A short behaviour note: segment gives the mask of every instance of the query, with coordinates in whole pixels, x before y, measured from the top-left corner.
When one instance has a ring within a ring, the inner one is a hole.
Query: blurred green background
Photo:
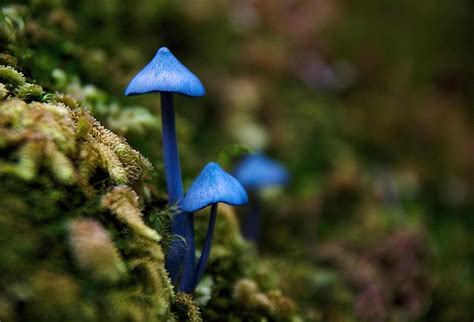
[[[161,144],[159,124],[138,119],[135,127],[126,122],[135,118],[132,106],[141,106],[158,115],[159,99],[157,95],[124,98],[123,91],[132,76],[149,61],[159,47],[166,46],[201,79],[207,90],[206,96],[198,99],[176,97],[181,158],[185,181],[188,185],[208,161],[220,161],[229,172],[237,159],[233,154],[240,147],[263,151],[287,166],[292,178],[288,187],[264,195],[264,234],[258,245],[262,256],[275,259],[274,269],[281,273],[284,289],[313,320],[328,321],[471,321],[474,317],[474,216],[473,181],[474,177],[473,78],[473,2],[466,0],[442,1],[312,0],[197,0],[193,1],[113,0],[92,1],[30,0],[19,7],[32,18],[23,27],[28,33],[28,47],[15,49],[23,54],[22,67],[48,90],[62,90],[104,107],[92,111],[99,119],[127,139],[161,169]],[[76,86],[62,84],[64,74],[75,76]],[[116,112],[128,106],[129,117]]]

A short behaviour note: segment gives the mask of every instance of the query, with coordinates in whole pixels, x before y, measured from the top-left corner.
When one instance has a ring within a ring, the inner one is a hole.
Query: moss
[[[146,238],[159,242],[161,238],[156,231],[145,225],[142,218],[143,216],[139,208],[139,199],[137,194],[129,187],[122,185],[114,188],[102,198],[102,205],[113,213],[121,221],[131,228],[136,233]]]
[[[0,124],[1,142],[0,175],[2,182],[0,189],[0,249],[2,256],[0,267],[0,280],[9,282],[0,284],[0,320],[71,321],[98,321],[102,320],[127,321],[160,321],[168,317],[173,296],[172,286],[164,269],[164,257],[159,242],[160,236],[143,221],[142,207],[145,201],[140,197],[146,189],[145,180],[152,168],[148,160],[129,146],[125,139],[106,129],[81,106],[73,105],[74,109],[58,101],[46,103],[28,102],[32,97],[27,95],[20,99],[19,91],[15,91],[17,97],[7,97],[0,101]],[[10,76],[3,78],[8,88],[15,88],[23,76],[10,67],[2,69]]]
[[[15,89],[15,96],[26,101],[39,100],[40,100],[44,92],[41,86],[40,86],[36,84],[26,83],[19,86]]]
[[[9,92],[6,87],[3,83],[0,83],[0,100],[2,100],[8,96]]]
[[[23,74],[12,67],[10,66],[0,65],[0,81],[1,81],[5,84],[11,88],[15,88],[19,86],[21,86],[25,84],[26,80]]]
[[[185,320],[191,322],[201,322],[202,320],[197,304],[194,301],[191,295],[184,293],[177,293],[175,302],[176,312],[176,317],[179,322]]]
[[[123,261],[111,239],[110,235],[97,220],[87,218],[82,219],[74,219],[68,226],[69,242],[72,254],[78,267],[82,270],[99,280],[115,281],[119,280],[125,269]]]
[[[52,321],[73,321],[88,320],[89,311],[81,308],[80,287],[75,279],[72,275],[53,271],[46,268],[40,269],[31,276],[31,281],[28,285],[24,285],[26,291],[32,292],[28,296],[28,300],[25,304],[24,313],[25,318],[29,320]]]

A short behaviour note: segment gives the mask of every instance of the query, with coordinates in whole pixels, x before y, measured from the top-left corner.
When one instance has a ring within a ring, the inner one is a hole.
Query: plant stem
[[[217,214],[218,207],[218,203],[214,203],[211,207],[211,211],[208,228],[202,252],[196,270],[195,275],[194,282],[192,286],[193,291],[197,286],[205,270],[206,266],[211,250],[213,236]]]
[[[173,205],[177,205],[184,195],[183,190],[176,136],[175,117],[174,113],[173,94],[170,92],[161,92],[161,112],[162,118],[163,154],[167,189],[169,197],[169,204]],[[174,240],[169,247],[180,255],[184,254],[184,279],[190,273],[192,278],[194,274],[193,269],[195,260],[194,249],[194,237],[193,220],[192,215],[184,212],[180,212],[173,217],[172,233],[178,235],[183,236],[185,240],[184,246],[181,240]],[[182,256],[168,256],[166,259],[166,266],[170,274],[171,279],[175,284],[182,262]]]

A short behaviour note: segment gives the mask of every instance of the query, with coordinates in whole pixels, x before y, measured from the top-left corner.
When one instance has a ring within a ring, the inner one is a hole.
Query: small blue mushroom
[[[261,188],[272,186],[279,186],[287,184],[289,177],[287,170],[279,163],[260,153],[250,154],[240,161],[234,171],[234,175],[245,188],[250,189],[257,190]]]
[[[260,153],[254,153],[247,156],[242,159],[234,170],[234,175],[247,190],[256,194],[261,190],[268,187],[277,186],[282,186],[287,184],[289,180],[289,175],[285,167],[276,161]],[[254,196],[251,201],[251,207],[250,211],[244,218],[242,226],[242,233],[246,239],[255,241],[259,238],[261,226],[260,201],[258,196]]]
[[[161,98],[161,106],[163,141],[163,151],[166,181],[170,204],[177,204],[183,196],[183,190],[176,136],[173,96],[173,92],[189,96],[202,96],[206,93],[204,87],[198,78],[182,64],[178,60],[166,47],[162,47],[157,52],[153,59],[132,79],[125,91],[125,95],[136,95],[156,92],[160,92]],[[191,263],[184,263],[184,270],[194,267],[193,255],[187,256],[183,253],[194,254],[194,237],[192,217],[184,213],[179,213],[174,218],[172,229],[174,234],[183,236],[186,242],[185,247],[181,241],[176,241],[171,244],[169,254],[166,260],[166,266],[174,283],[181,268],[183,257],[191,259]]]
[[[173,55],[168,48],[162,47],[157,52],[154,57],[131,81],[125,91],[125,95],[136,95],[154,92],[162,92],[179,93],[187,96],[198,97],[205,95],[205,89],[200,80]]]
[[[219,202],[225,203],[233,206],[242,205],[248,202],[248,196],[243,186],[233,177],[222,169],[218,164],[211,162],[204,168],[188,190],[180,205],[183,210],[189,213],[194,212],[211,205],[211,213],[207,232],[202,253],[197,266],[193,280],[188,276],[184,276],[183,279],[187,279],[185,285],[182,285],[183,291],[188,292],[192,292],[198,284],[204,272],[207,261],[210,254],[213,235]]]

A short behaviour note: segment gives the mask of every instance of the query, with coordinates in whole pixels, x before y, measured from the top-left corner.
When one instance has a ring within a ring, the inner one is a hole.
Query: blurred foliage
[[[270,0],[129,1],[115,0],[94,1],[31,0],[4,7],[0,14],[0,98],[19,106],[20,113],[29,105],[42,111],[43,104],[87,108],[106,128],[126,137],[128,142],[150,160],[156,170],[148,186],[152,206],[144,204],[144,213],[166,241],[166,219],[156,219],[165,203],[158,96],[152,95],[130,98],[123,97],[123,88],[160,46],[166,46],[201,78],[208,92],[203,99],[176,97],[177,126],[185,184],[189,184],[206,162],[219,160],[231,171],[231,162],[246,150],[264,150],[288,166],[293,178],[289,188],[265,195],[265,230],[257,252],[237,235],[227,240],[226,225],[237,231],[235,217],[219,220],[208,272],[195,297],[204,320],[258,320],[292,316],[295,304],[282,293],[291,296],[298,306],[299,318],[316,321],[467,321],[473,319],[474,277],[473,266],[474,188],[473,119],[472,1],[458,0],[441,3],[429,1],[321,0],[274,1]],[[42,164],[53,174],[43,183],[17,181],[13,176],[31,177],[37,163],[17,161],[34,150],[16,142],[14,148],[3,148],[11,139],[1,134],[2,162],[10,162],[1,177],[8,204],[20,199],[16,191],[31,192],[32,204],[43,202],[60,219],[65,208],[86,215],[82,197],[69,198],[70,205],[57,207],[64,195],[63,183],[81,190],[66,168],[54,166],[46,144]],[[53,280],[71,294],[77,294],[76,279],[49,268],[36,272],[34,287],[44,291],[44,279]],[[39,233],[26,243],[15,242],[19,250],[12,252],[13,267],[25,265],[21,260],[39,252],[34,238],[57,238]],[[171,307],[178,316],[191,319],[196,306],[181,296]],[[105,193],[111,179],[105,173],[92,188]],[[203,238],[207,216],[196,215],[198,238]],[[0,296],[0,310],[11,307],[12,294]],[[32,220],[19,224],[19,239],[31,230]],[[99,221],[110,231],[123,217],[115,212],[117,222]],[[142,183],[132,187],[140,199],[146,197]],[[70,157],[61,145],[61,136],[56,136],[57,151]],[[14,286],[15,294],[24,303],[22,287]],[[111,235],[120,254],[122,238]],[[99,236],[104,236],[97,223],[90,223]],[[125,177],[118,175],[113,185],[124,183]],[[76,297],[62,298],[65,307]],[[60,156],[55,164],[68,164]],[[125,292],[112,297],[120,301]],[[48,195],[40,194],[47,184]],[[85,268],[93,269],[93,260]]]

